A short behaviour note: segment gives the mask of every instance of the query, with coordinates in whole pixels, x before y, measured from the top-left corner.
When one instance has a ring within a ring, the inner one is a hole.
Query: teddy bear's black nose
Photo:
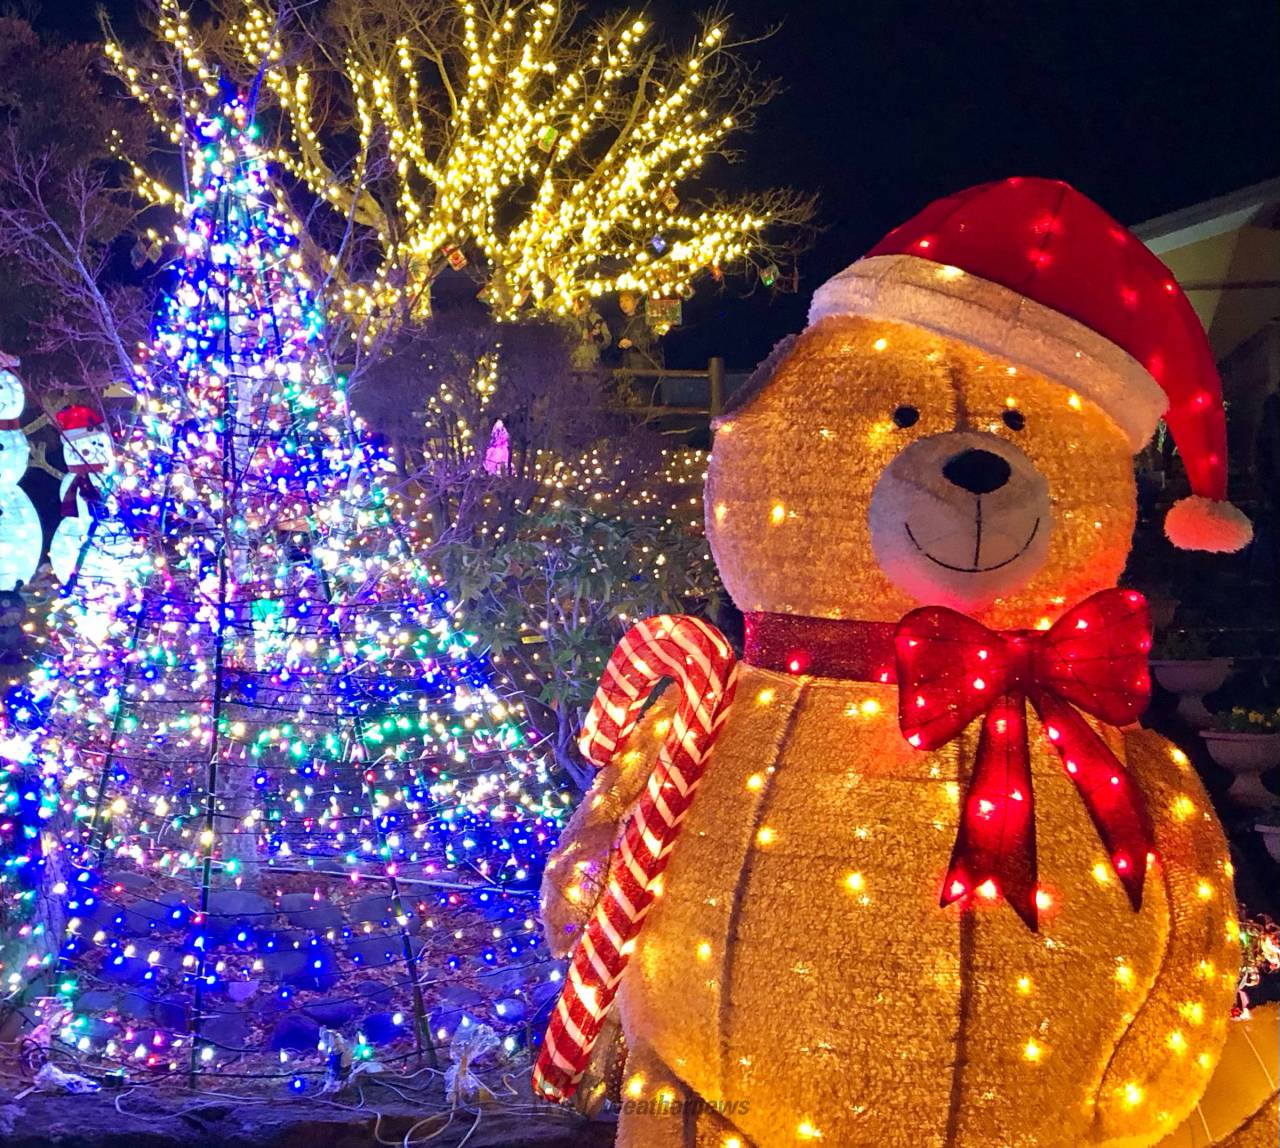
[[[976,495],[984,495],[999,489],[1007,483],[1011,473],[1010,465],[997,454],[981,449],[968,449],[950,458],[943,468],[943,474],[951,483]]]

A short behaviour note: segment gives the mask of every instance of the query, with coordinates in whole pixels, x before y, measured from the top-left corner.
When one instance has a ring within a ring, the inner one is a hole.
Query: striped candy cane
[[[579,941],[533,1073],[534,1092],[550,1100],[567,1100],[574,1094],[654,896],[657,879],[663,871],[735,692],[737,666],[729,643],[717,629],[692,617],[663,615],[643,621],[629,629],[610,658],[578,742],[582,752],[595,766],[605,766],[635,727],[645,702],[658,682],[671,678],[681,689],[681,700],[644,792],[628,820],[610,872],[608,885]]]

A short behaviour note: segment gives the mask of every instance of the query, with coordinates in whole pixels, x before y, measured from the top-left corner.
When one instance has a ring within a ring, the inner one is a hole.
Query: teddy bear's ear
[[[733,393],[720,415],[715,418],[712,423],[713,429],[718,429],[722,418],[739,413],[765,388],[775,373],[778,366],[787,356],[797,341],[799,336],[792,334],[785,337],[776,344],[768,356],[757,367],[744,384]]]

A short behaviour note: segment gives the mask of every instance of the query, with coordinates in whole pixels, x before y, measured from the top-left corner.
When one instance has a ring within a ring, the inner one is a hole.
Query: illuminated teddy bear
[[[547,869],[543,911],[553,943],[574,956],[534,1077],[548,1098],[573,1093],[616,988],[629,1053],[622,1081],[621,1148],[796,1145],[967,1148],[1275,1142],[1275,1112],[1256,1114],[1270,1085],[1239,1068],[1197,1108],[1222,1054],[1241,957],[1225,838],[1195,772],[1179,749],[1135,724],[1148,699],[1149,618],[1141,595],[1117,589],[1136,520],[1132,459],[1164,417],[1185,461],[1194,495],[1174,505],[1165,527],[1177,545],[1236,550],[1249,539],[1248,523],[1225,499],[1226,451],[1220,383],[1196,316],[1167,271],[1139,241],[1083,196],[1059,182],[1014,178],[937,201],[816,292],[807,330],[781,344],[719,421],[706,487],[707,532],[725,585],[748,620],[741,663],[715,630],[691,619],[657,618],[632,630],[610,663],[582,742],[602,771]],[[640,719],[650,688],[663,677],[678,682]]]

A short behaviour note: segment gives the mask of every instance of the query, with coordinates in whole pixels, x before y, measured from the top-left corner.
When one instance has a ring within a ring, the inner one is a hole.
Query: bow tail
[[[1112,866],[1135,911],[1141,907],[1143,887],[1149,856],[1154,848],[1153,832],[1143,795],[1130,773],[1119,761],[1105,742],[1071,704],[1048,693],[1041,693],[1031,698],[1050,742],[1060,756],[1083,801],[1108,852]]]
[[[959,829],[940,899],[944,907],[977,891],[982,897],[1002,894],[1030,929],[1037,930],[1037,872],[1034,818],[1024,698],[1018,694],[1006,694],[997,699],[984,718],[974,769],[963,799]]]

